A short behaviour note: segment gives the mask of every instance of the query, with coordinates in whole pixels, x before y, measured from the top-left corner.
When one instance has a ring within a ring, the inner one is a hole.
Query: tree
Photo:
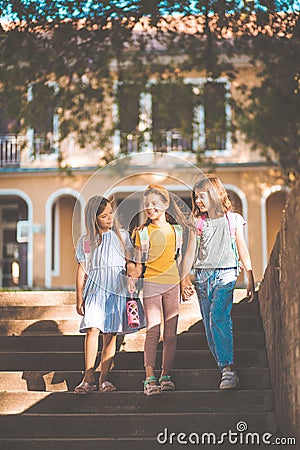
[[[60,140],[64,139],[71,133],[75,133],[81,146],[91,143],[104,149],[114,129],[108,128],[106,118],[111,100],[116,94],[120,102],[129,97],[131,85],[136,92],[147,91],[149,78],[154,74],[159,81],[170,84],[170,98],[172,97],[171,88],[180,85],[186,72],[196,70],[203,73],[212,82],[225,72],[230,76],[235,77],[228,57],[237,52],[248,52],[259,48],[255,43],[264,40],[266,25],[273,30],[278,28],[278,8],[289,10],[291,2],[265,1],[202,0],[198,1],[150,0],[88,2],[80,0],[73,1],[69,0],[0,0],[0,7],[10,19],[9,26],[2,22],[0,32],[0,108],[5,109],[7,115],[16,119],[15,127],[32,127],[39,130],[45,129],[45,118],[54,111],[60,114]],[[255,142],[256,133],[252,133],[250,124],[254,114],[249,105],[249,115],[245,114],[241,125],[248,138]],[[136,126],[136,117],[123,117],[126,133]],[[190,132],[188,125],[178,117],[177,121],[184,133]],[[161,115],[169,114],[168,108],[158,108]],[[154,140],[157,134],[151,130],[144,130],[143,133],[150,132]],[[182,102],[189,101],[189,95],[182,95]],[[106,160],[111,157],[107,144]],[[211,111],[211,121],[214,122],[214,111]],[[213,136],[210,137],[211,145],[215,145]],[[206,93],[200,92],[204,102]],[[283,20],[284,25],[289,27],[289,22]],[[291,34],[288,27],[284,34]]]
[[[254,66],[259,61],[264,64],[260,74],[260,84],[251,89],[247,94],[249,99],[248,105],[245,109],[245,103],[239,110],[239,125],[254,149],[260,149],[262,154],[268,159],[277,160],[281,168],[291,182],[300,175],[300,68],[299,64],[300,56],[300,27],[299,16],[290,16],[289,24],[290,28],[285,35],[281,33],[274,35],[262,35],[253,40],[251,50]],[[247,91],[247,87],[243,86],[243,92]]]

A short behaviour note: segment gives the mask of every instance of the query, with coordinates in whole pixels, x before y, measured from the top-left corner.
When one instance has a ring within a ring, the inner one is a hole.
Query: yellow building
[[[241,212],[247,221],[246,236],[252,257],[256,281],[261,279],[277,232],[288,192],[277,167],[264,161],[258,152],[252,152],[241,136],[234,142],[227,125],[233,119],[229,99],[237,95],[237,88],[240,83],[254,84],[256,76],[254,70],[244,57],[234,62],[239,74],[232,83],[225,75],[212,82],[196,74],[188,74],[183,83],[196,95],[207,88],[206,102],[200,102],[191,111],[192,123],[190,137],[182,136],[177,123],[157,132],[156,142],[146,130],[157,124],[158,104],[164,100],[156,80],[148,80],[155,87],[146,93],[140,92],[136,99],[139,113],[132,128],[139,133],[122,128],[116,131],[110,145],[116,159],[127,157],[100,170],[98,163],[104,150],[87,147],[81,150],[76,144],[73,135],[58,145],[59,121],[57,116],[52,117],[51,126],[42,136],[29,129],[26,137],[9,135],[9,124],[0,121],[0,148],[1,154],[0,183],[0,288],[74,288],[75,269],[73,233],[76,237],[79,230],[72,232],[72,218],[76,202],[75,220],[82,217],[85,202],[92,195],[109,193],[114,195],[118,206],[126,198],[133,202],[131,208],[140,211],[141,207],[139,197],[132,194],[142,191],[147,184],[158,181],[190,204],[190,188],[196,180],[200,169],[205,173],[212,172],[218,175],[229,192],[236,210]],[[218,127],[212,128],[209,121],[211,105],[217,94],[220,119]],[[127,114],[116,105],[111,106],[111,121]],[[197,166],[197,153],[200,148],[205,150],[206,162]],[[59,149],[63,155],[63,164],[68,170],[58,169],[57,158]],[[143,131],[143,141],[139,143],[139,135]],[[134,223],[143,218],[140,214]],[[27,143],[21,150],[23,140]],[[240,285],[245,280],[240,276]]]

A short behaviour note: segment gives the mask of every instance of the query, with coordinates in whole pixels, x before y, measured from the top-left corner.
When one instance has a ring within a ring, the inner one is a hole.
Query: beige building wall
[[[0,181],[0,196],[10,188],[24,192],[31,202],[33,211],[32,232],[32,255],[28,255],[30,267],[32,263],[33,287],[41,287],[66,288],[74,287],[76,265],[74,261],[74,244],[71,238],[72,234],[72,216],[76,198],[81,198],[80,212],[89,197],[96,194],[102,195],[108,190],[115,189],[117,197],[125,197],[130,193],[152,182],[157,182],[157,175],[149,173],[151,166],[145,165],[137,169],[129,166],[120,174],[108,169],[104,172],[75,170],[71,176],[54,171],[28,171],[24,173],[13,173],[1,174]],[[272,169],[260,165],[254,166],[246,166],[235,165],[215,167],[214,173],[220,177],[226,188],[235,193],[239,198],[243,213],[247,221],[246,237],[252,257],[254,271],[257,282],[261,279],[265,267],[264,252],[268,254],[274,240],[275,232],[278,226],[285,200],[286,194],[280,174]],[[190,196],[190,191],[181,189],[184,183],[189,187],[197,180],[197,170],[193,173],[192,168],[189,172],[184,168],[161,167],[160,171],[169,175],[162,184],[171,185],[177,189],[178,195]],[[52,243],[52,213],[54,205],[58,206],[60,211],[59,232],[59,252],[60,270],[56,275],[52,275],[52,249],[56,247]],[[176,178],[182,182],[176,188]],[[266,227],[263,231],[264,214]]]

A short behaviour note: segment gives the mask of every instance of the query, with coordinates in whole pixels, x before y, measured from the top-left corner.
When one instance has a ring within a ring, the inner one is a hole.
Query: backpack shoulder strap
[[[173,226],[175,233],[175,248],[176,246],[175,255],[175,260],[177,259],[180,253],[182,247],[183,239],[183,230],[181,225],[175,224],[171,225]]]
[[[227,211],[226,215],[228,222],[230,233],[231,238],[235,238],[236,230],[237,226],[236,219],[235,215],[230,211]]]
[[[198,236],[201,236],[202,234],[203,226],[205,221],[205,217],[201,216],[197,219],[197,223],[196,225],[198,232]]]
[[[241,269],[240,267],[238,249],[237,251],[236,237],[236,233],[237,225],[236,216],[230,211],[226,212],[226,216],[228,223],[230,233],[231,241],[231,246],[235,256],[236,264],[237,275],[239,274]]]
[[[148,226],[144,226],[142,229],[138,230],[139,238],[140,238],[141,250],[144,256],[145,255],[147,257],[146,255],[148,254],[150,245],[149,240]]]
[[[83,249],[85,257],[85,272],[87,273],[89,269],[91,258],[91,243],[89,239],[85,238],[83,238]]]
[[[83,244],[83,249],[85,254],[87,254],[91,252],[90,244],[90,240],[88,239],[84,239]]]
[[[201,239],[203,227],[206,217],[205,218],[202,214],[201,216],[197,218],[196,225],[197,230],[196,243],[196,249],[194,259],[194,265],[196,261],[199,253],[201,243]]]

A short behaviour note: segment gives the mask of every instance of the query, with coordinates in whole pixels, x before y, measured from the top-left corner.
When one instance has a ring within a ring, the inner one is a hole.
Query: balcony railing
[[[49,134],[36,134],[33,139],[32,144],[32,151],[33,155],[38,156],[45,155],[49,155],[57,153],[57,151],[53,137],[52,133],[47,133]]]
[[[135,153],[140,151],[141,149],[141,143],[142,145],[141,137],[139,133],[130,133],[122,132],[121,130],[120,136],[120,140],[121,152],[125,154]]]
[[[155,139],[154,147],[155,151],[165,152],[178,151],[180,152],[185,151],[192,151],[192,137],[183,137],[179,130],[167,130],[169,131],[164,131],[159,134]]]
[[[20,167],[21,146],[22,148],[23,139],[17,136],[13,135],[0,135],[0,167]]]
[[[193,138],[191,136],[187,137],[183,137],[179,130],[171,130],[169,131],[163,131],[157,132],[153,134],[153,145],[154,151],[158,152],[185,151],[192,151]],[[137,132],[129,133],[124,132],[120,131],[120,142],[121,152],[127,154],[138,152],[143,150],[145,139],[142,133],[135,133]]]

